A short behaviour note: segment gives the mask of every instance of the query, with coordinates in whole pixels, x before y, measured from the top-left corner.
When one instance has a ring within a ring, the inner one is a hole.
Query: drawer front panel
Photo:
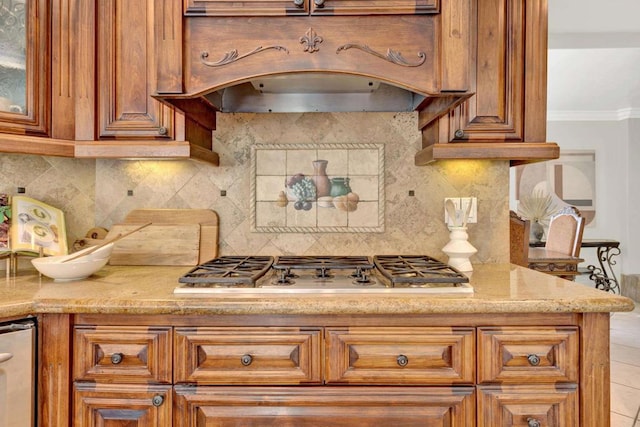
[[[278,328],[202,328],[176,328],[175,337],[175,363],[174,378],[176,383],[221,384],[284,384],[321,383],[321,336],[320,329]]]
[[[578,382],[579,353],[579,340],[578,329],[574,327],[544,328],[510,327],[496,328],[478,328],[478,383],[498,382],[505,383],[523,383]]]
[[[85,326],[75,326],[74,331],[74,356],[73,371],[75,380],[82,380],[125,383],[171,383],[172,356],[171,338],[172,332],[170,327]]]
[[[509,426],[554,426],[579,427],[579,401],[577,387],[573,385],[556,386],[550,385],[533,385],[531,386],[508,386],[496,387],[490,386],[478,387],[478,427]]]
[[[245,427],[290,426],[303,427],[336,426],[378,427],[385,426],[421,427],[430,426],[475,426],[475,392],[473,387],[353,387],[347,386],[327,387],[191,387],[175,386],[174,427],[214,426],[227,427],[241,426]]]
[[[373,384],[473,384],[475,375],[475,365],[474,350],[475,334],[473,328],[437,328],[355,328],[343,329],[327,328],[326,333],[326,367],[328,383]]]

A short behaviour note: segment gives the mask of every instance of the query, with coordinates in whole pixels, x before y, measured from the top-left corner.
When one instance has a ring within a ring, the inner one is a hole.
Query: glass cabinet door
[[[46,132],[45,108],[47,91],[49,86],[47,68],[48,59],[46,41],[48,26],[46,0],[0,0],[0,132],[25,133],[41,134]]]

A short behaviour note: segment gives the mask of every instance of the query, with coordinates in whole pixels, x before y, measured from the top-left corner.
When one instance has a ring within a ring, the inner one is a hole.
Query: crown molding
[[[625,108],[623,109],[613,110],[591,111],[547,111],[547,121],[617,121],[640,118],[640,108]]]
[[[640,47],[640,32],[620,32],[616,33],[612,32],[603,33],[585,32],[583,33],[549,33],[548,44],[548,49],[603,49],[626,48],[636,48]]]

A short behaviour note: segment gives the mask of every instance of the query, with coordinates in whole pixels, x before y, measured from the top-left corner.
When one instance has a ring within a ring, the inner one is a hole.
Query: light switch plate
[[[454,204],[456,210],[457,222],[461,223],[469,203],[471,203],[471,210],[468,218],[467,223],[477,223],[477,197],[453,197],[451,198],[445,198],[445,204],[447,200],[451,200]],[[445,208],[444,212],[445,216],[444,219],[445,223],[449,226],[453,226],[453,220],[449,216]]]

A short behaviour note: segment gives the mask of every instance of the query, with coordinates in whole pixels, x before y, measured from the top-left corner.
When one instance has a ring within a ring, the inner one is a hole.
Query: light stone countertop
[[[474,294],[367,294],[363,292],[343,294],[326,294],[298,293],[276,294],[244,293],[237,295],[220,294],[212,295],[174,295],[173,290],[178,284],[178,279],[192,267],[122,266],[108,266],[86,280],[59,283],[31,271],[18,272],[16,276],[0,282],[0,318],[15,317],[28,314],[47,313],[155,314],[369,314],[494,313],[567,313],[631,311],[634,306],[633,300],[511,264],[475,264],[470,282],[474,289]]]

